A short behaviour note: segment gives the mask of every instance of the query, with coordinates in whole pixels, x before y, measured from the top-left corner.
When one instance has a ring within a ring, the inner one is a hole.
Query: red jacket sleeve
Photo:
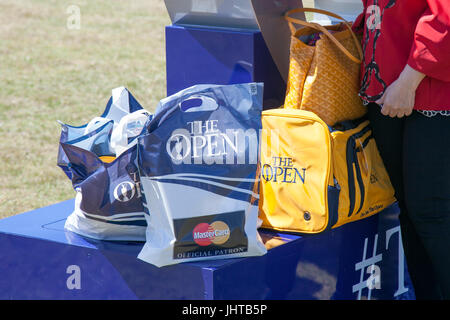
[[[357,17],[353,23],[352,28],[353,32],[357,34],[362,34],[364,31],[364,22],[365,14],[363,11],[361,14],[357,16]]]
[[[414,69],[432,78],[438,79],[442,81],[450,81],[450,7],[446,0],[426,0],[428,3],[428,7],[424,12],[419,20],[415,30],[414,40],[408,61],[408,65]]]

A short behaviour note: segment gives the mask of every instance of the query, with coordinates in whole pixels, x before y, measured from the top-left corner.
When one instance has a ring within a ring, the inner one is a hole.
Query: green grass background
[[[162,0],[133,0],[127,1],[109,0],[0,0],[0,218],[31,210],[75,197],[71,183],[56,164],[60,127],[57,120],[74,125],[81,125],[102,113],[114,87],[126,86],[146,110],[153,111],[160,99],[166,95],[164,27],[171,23]],[[80,7],[81,23],[79,30],[71,30],[66,26],[71,13],[66,11],[72,4]],[[311,0],[305,0],[311,5]]]
[[[102,113],[114,87],[125,85],[146,109],[153,111],[159,100],[165,96],[165,55],[164,28],[170,21],[162,0],[134,0],[130,1],[108,0],[0,0],[0,206],[0,218],[9,216],[72,198],[75,194],[70,181],[56,165],[56,159],[60,130],[57,120],[79,126]],[[66,26],[70,15],[66,9],[71,5],[79,6],[81,15],[80,30],[71,30]]]

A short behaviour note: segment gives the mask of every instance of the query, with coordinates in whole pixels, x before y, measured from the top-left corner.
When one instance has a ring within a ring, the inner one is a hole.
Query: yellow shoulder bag
[[[260,159],[260,217],[263,222],[261,227],[288,232],[313,234],[373,215],[395,202],[394,191],[372,135],[372,131],[368,120],[344,121],[330,128],[319,116],[310,111],[294,109],[274,109],[263,111]]]

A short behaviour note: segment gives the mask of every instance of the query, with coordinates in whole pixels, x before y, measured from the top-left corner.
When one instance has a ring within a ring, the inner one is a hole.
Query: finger
[[[409,110],[405,112],[405,116],[410,116],[412,114],[413,110],[413,108],[409,109]]]
[[[399,118],[401,118],[405,116],[405,113],[403,112],[398,112],[396,116]]]
[[[391,105],[388,105],[389,108],[386,111],[387,115],[392,118],[395,118],[396,117],[398,113],[398,109]]]
[[[397,117],[397,113],[395,111],[391,111],[389,114],[390,117],[393,118]]]
[[[379,105],[383,105],[384,103],[384,99],[385,95],[383,94],[381,98],[375,101],[375,103]]]
[[[398,108],[397,111],[397,117],[401,118],[402,117],[411,115],[413,108],[411,107],[401,107],[403,108]]]
[[[405,114],[405,110],[402,108],[398,108],[398,107],[393,109],[393,114],[391,114],[395,117],[402,118],[404,115]]]
[[[401,109],[397,108],[392,108],[390,113],[390,117],[394,118],[396,117],[403,116],[403,113]]]
[[[381,109],[381,113],[386,116],[390,114],[391,110],[390,105],[386,104],[384,104]]]

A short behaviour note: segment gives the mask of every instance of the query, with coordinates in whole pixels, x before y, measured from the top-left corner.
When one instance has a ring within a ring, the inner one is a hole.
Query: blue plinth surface
[[[396,205],[392,206],[376,216],[346,225],[319,235],[300,236],[259,230],[269,250],[265,256],[186,263],[159,268],[137,259],[137,255],[144,244],[139,242],[117,242],[92,240],[64,230],[64,221],[73,209],[74,201],[69,200],[57,204],[0,220],[0,299],[192,299],[196,300],[211,299],[375,299],[414,299],[414,293],[410,283],[401,248]]]
[[[286,86],[271,56],[260,31],[254,30],[223,29],[172,25],[166,27],[166,62],[167,96],[193,85],[202,84],[230,84],[254,82],[264,82],[264,108],[280,107],[284,102]]]

